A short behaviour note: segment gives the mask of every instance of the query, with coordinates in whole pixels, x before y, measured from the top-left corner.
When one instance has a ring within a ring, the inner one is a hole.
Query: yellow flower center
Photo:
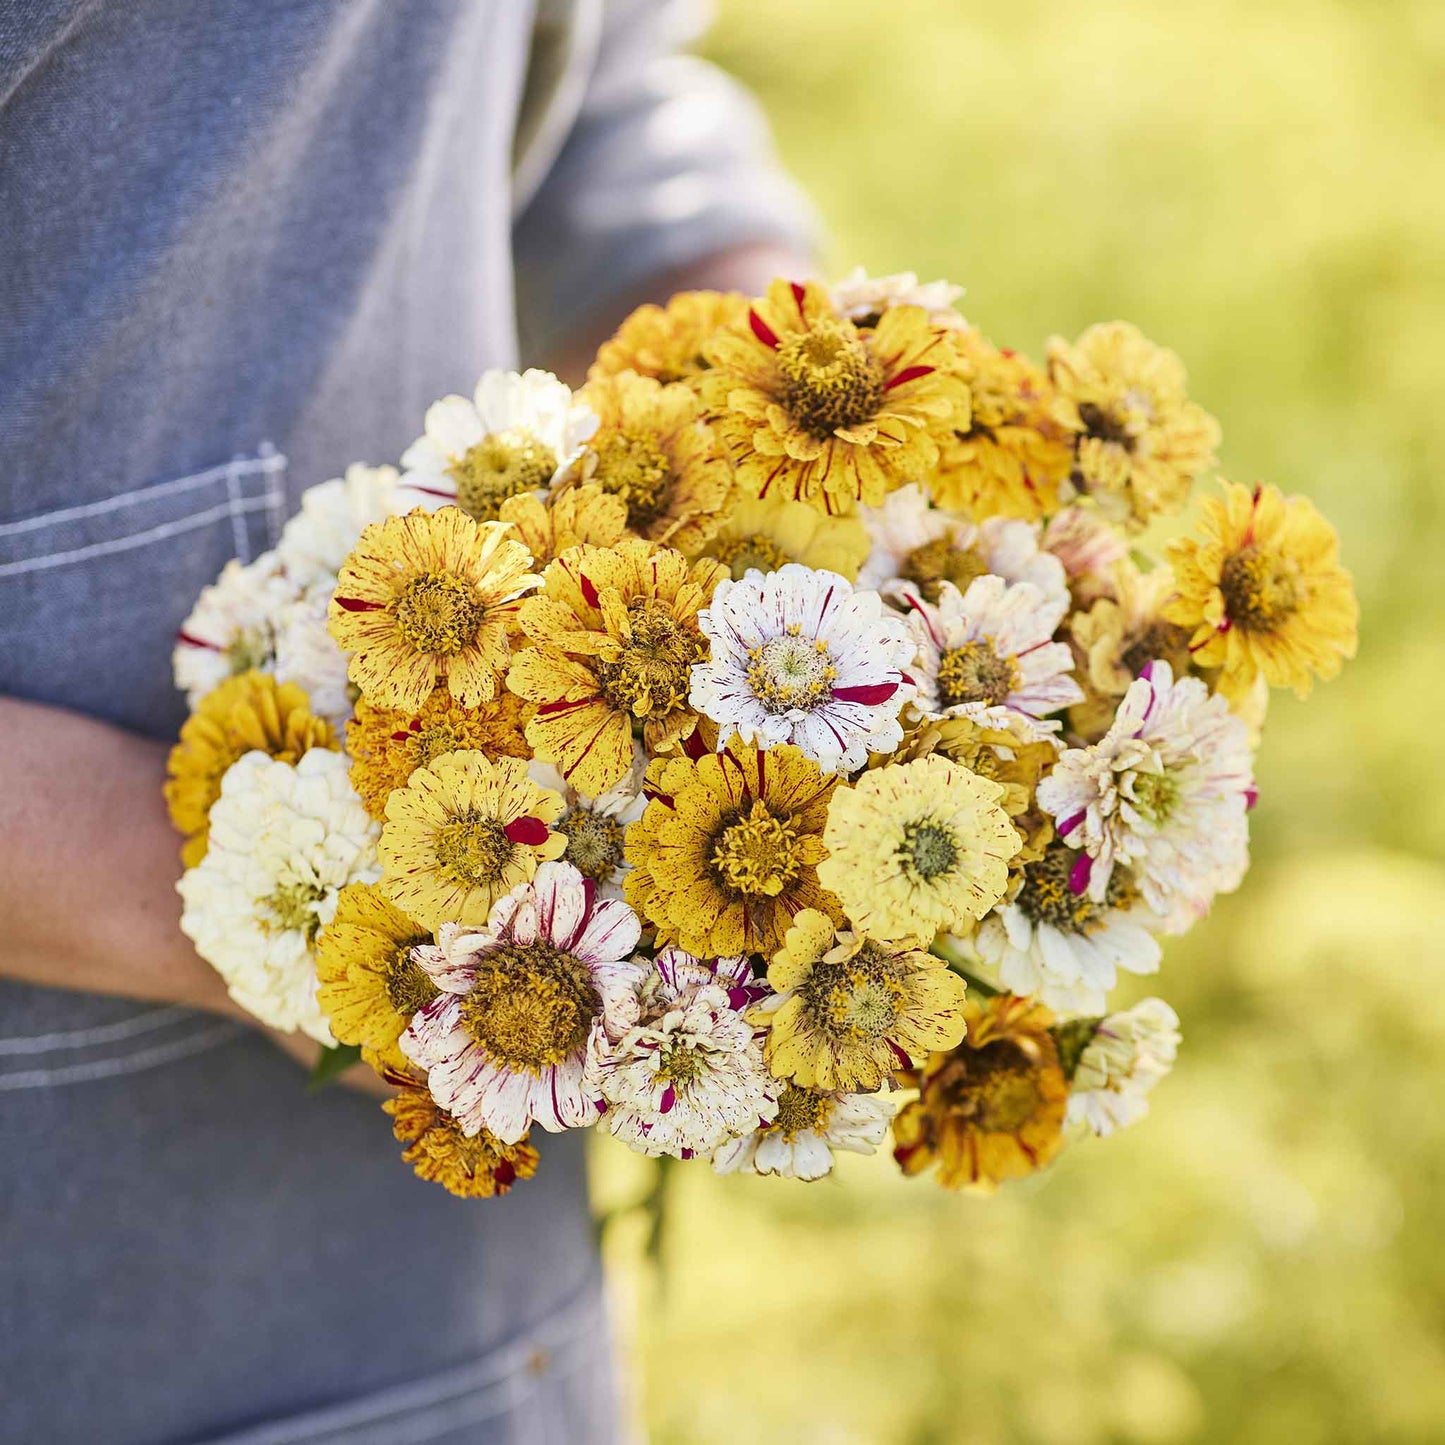
[[[281,884],[261,902],[263,911],[262,924],[267,933],[302,932],[310,942],[319,930],[320,922],[315,906],[325,895],[326,889],[314,882],[300,880]]]
[[[711,862],[723,885],[736,893],[777,897],[798,876],[801,866],[798,835],[788,822],[773,815],[764,803],[758,799],[748,813],[721,831],[712,847]]]
[[[448,572],[435,571],[409,579],[395,602],[394,617],[397,630],[418,652],[454,657],[473,643],[483,620],[484,608],[472,584]]]
[[[734,581],[741,580],[751,568],[765,573],[777,570],[793,559],[772,539],[762,534],[753,534],[745,537],[721,540],[714,545],[712,552],[716,559],[729,567]]]
[[[961,647],[944,652],[939,663],[937,686],[941,701],[946,708],[968,703],[980,703],[991,706],[1001,703],[1018,683],[1018,671],[1013,661],[996,654],[989,637],[964,643]]]
[[[1048,924],[1065,933],[1084,935],[1092,932],[1109,909],[1129,906],[1135,893],[1123,869],[1117,867],[1112,871],[1104,905],[1097,904],[1085,895],[1075,893],[1068,882],[1077,855],[1063,845],[1053,845],[1039,858],[1025,867],[1023,884],[1015,901],[1023,913],[1036,924]]]
[[[574,957],[541,942],[528,945],[505,946],[485,956],[473,987],[461,1004],[461,1022],[470,1037],[494,1062],[513,1070],[536,1074],[568,1057],[585,1045],[591,1025],[602,1005],[586,965]]]
[[[987,565],[974,550],[957,547],[951,536],[945,535],[917,547],[907,554],[900,565],[900,577],[915,583],[926,600],[937,604],[944,580],[951,583],[965,593],[971,581],[988,572]]]
[[[1017,1133],[1036,1115],[1042,1102],[1036,1064],[1018,1044],[1009,1040],[997,1040],[977,1049],[965,1046],[953,1056],[957,1067],[946,1086],[946,1098],[951,1109],[969,1118],[978,1129],[988,1133]]]
[[[801,991],[814,1023],[836,1041],[861,1042],[880,1039],[890,1032],[907,1006],[907,992],[901,967],[868,942],[852,957],[840,963],[821,962],[813,967]]]
[[[611,879],[622,860],[624,845],[624,829],[615,820],[581,807],[569,810],[554,827],[568,838],[564,859],[586,876],[599,883],[605,883]]]
[[[597,470],[591,479],[605,491],[620,497],[628,506],[628,526],[634,530],[647,526],[664,510],[665,494],[672,477],[672,465],[654,433],[623,428],[610,432],[593,443],[598,459]]]
[[[831,686],[837,675],[826,642],[801,638],[798,624],[791,624],[783,636],[772,639],[748,652],[747,680],[754,695],[770,713],[784,713],[792,709],[809,710],[831,694]]]
[[[789,1083],[784,1090],[779,1102],[778,1112],[772,1126],[779,1131],[787,1142],[793,1143],[799,1135],[807,1131],[820,1132],[826,1129],[833,1107],[833,1100],[821,1093]]]
[[[496,520],[502,502],[513,496],[545,488],[559,465],[557,454],[525,428],[516,428],[486,435],[447,469],[457,486],[457,505],[477,521]]]
[[[225,649],[225,654],[231,673],[236,674],[266,667],[271,655],[271,649],[265,632],[258,628],[247,628],[238,632]]]
[[[1229,620],[1248,631],[1268,631],[1299,609],[1300,601],[1299,570],[1293,559],[1265,552],[1250,544],[1226,559],[1221,570],[1220,587]]]
[[[408,741],[409,759],[417,767],[425,767],[442,754],[465,747],[467,740],[459,727],[444,721],[425,726],[417,733],[411,735]]]
[[[385,969],[384,980],[388,1000],[398,1014],[410,1017],[438,997],[439,990],[430,977],[412,960],[412,946],[430,942],[429,938],[420,936],[396,947]]]
[[[898,851],[904,869],[925,883],[953,870],[959,855],[956,836],[951,829],[935,821],[925,820],[907,823],[903,830],[903,838]]]
[[[647,598],[629,604],[629,636],[615,644],[616,657],[598,662],[597,671],[603,697],[617,711],[627,711],[640,718],[660,718],[685,704],[690,684],[690,667],[707,656],[707,643],[695,625],[679,622],[664,605]]]
[[[470,812],[452,818],[438,828],[434,836],[434,847],[439,871],[451,881],[463,887],[491,884],[500,879],[513,855],[514,845],[506,834],[504,826],[498,819]]]
[[[691,1042],[680,1038],[675,1038],[660,1050],[656,1066],[656,1076],[682,1089],[696,1082],[705,1072],[705,1061]]]
[[[823,320],[808,330],[792,334],[780,343],[776,355],[783,382],[783,400],[792,417],[804,430],[821,439],[832,435],[835,430],[857,425],[875,416],[884,393],[883,375],[850,322]]]

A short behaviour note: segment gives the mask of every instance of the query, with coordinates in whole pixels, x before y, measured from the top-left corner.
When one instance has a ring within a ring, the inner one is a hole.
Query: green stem
[[[933,954],[946,962],[950,969],[963,978],[970,988],[975,990],[984,997],[991,997],[1001,994],[1002,990],[986,982],[971,971],[969,965],[973,962],[956,947],[943,941],[941,937],[935,940],[930,949]]]

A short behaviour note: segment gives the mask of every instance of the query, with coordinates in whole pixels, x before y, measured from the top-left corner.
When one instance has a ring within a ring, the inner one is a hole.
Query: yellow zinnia
[[[721,330],[745,318],[749,300],[741,294],[702,290],[677,293],[663,307],[648,303],[631,312],[610,340],[601,345],[587,376],[590,383],[628,370],[664,383],[694,382],[709,368],[703,347]]]
[[[526,546],[533,559],[534,570],[540,571],[569,548],[584,544],[609,547],[622,538],[627,530],[628,507],[621,497],[608,494],[599,486],[588,484],[549,493],[544,501],[529,493],[509,498],[501,506],[498,519],[513,526],[515,536]]]
[[[918,1175],[937,1163],[940,1183],[951,1189],[991,1192],[1004,1180],[1025,1176],[1045,1166],[1060,1151],[1069,1090],[1051,1030],[1053,1015],[1033,999],[1004,994],[979,1002],[970,997],[964,1008],[968,1033],[957,1049],[933,1055],[922,1069],[900,1073],[900,1082],[920,1089],[919,1098],[902,1109],[893,1122],[894,1157],[906,1175]]]
[[[567,847],[567,835],[550,828],[564,809],[562,797],[531,782],[525,761],[509,758],[491,760],[472,750],[444,754],[414,773],[405,787],[391,793],[377,852],[382,868],[381,890],[406,914],[433,931],[444,922],[484,925],[494,901],[534,876],[538,864],[561,857]]]
[[[627,831],[625,857],[633,866],[624,883],[625,900],[656,929],[658,943],[675,943],[701,958],[775,952],[782,944],[793,919],[804,909],[818,910],[837,922],[842,916],[837,898],[818,882],[818,866],[827,854],[820,837],[837,781],[791,745],[764,751],[734,742],[719,754],[656,760],[648,769],[649,808]]]
[[[375,1069],[405,1070],[409,1064],[396,1043],[417,1012],[438,995],[437,987],[411,957],[412,947],[433,942],[431,934],[421,929],[391,903],[376,885],[353,883],[340,890],[333,919],[322,927],[316,944],[317,1000],[338,1042],[360,1046],[364,1059]]]
[[[463,706],[475,706],[494,697],[509,657],[509,630],[524,594],[538,584],[529,571],[530,554],[503,523],[477,523],[457,507],[444,507],[433,514],[419,510],[369,525],[342,567],[328,613],[329,631],[340,647],[353,653],[348,674],[369,702],[381,706],[418,710],[440,681]]]
[[[395,1139],[408,1145],[401,1157],[423,1179],[440,1184],[452,1194],[462,1198],[489,1198],[507,1193],[516,1181],[534,1177],[539,1161],[538,1151],[525,1138],[514,1144],[505,1144],[484,1128],[474,1136],[464,1134],[458,1121],[437,1106],[424,1083],[394,1078],[400,1089],[396,1096],[384,1102],[382,1107],[392,1118]]]
[[[1344,660],[1354,656],[1357,645],[1358,607],[1350,574],[1338,562],[1338,535],[1305,497],[1285,498],[1275,486],[1243,487],[1224,481],[1222,498],[1204,500],[1198,526],[1201,537],[1176,540],[1166,551],[1173,568],[1176,595],[1164,608],[1164,617],[1191,631],[1190,649],[1198,667],[1221,669],[1219,690],[1242,700],[1259,674],[1272,686],[1291,686],[1301,698],[1309,693],[1314,675],[1327,680],[1338,674]]]
[[[252,670],[227,678],[206,695],[181,728],[179,740],[170,751],[164,793],[172,823],[186,837],[181,856],[187,869],[198,864],[207,852],[210,809],[220,794],[223,776],[236,760],[253,750],[292,764],[313,747],[338,750],[341,745],[330,723],[311,714],[305,690],[293,683],[278,684],[273,676]]]
[[[902,1064],[957,1045],[964,1035],[965,982],[916,940],[882,943],[848,931],[837,932],[830,917],[811,909],[799,913],[769,968],[768,979],[776,993],[748,1013],[749,1020],[766,1029],[765,1057],[772,1074],[812,1089],[874,1091]]]
[[[726,571],[710,559],[690,564],[680,552],[630,538],[609,549],[587,546],[573,549],[547,567],[542,595],[528,600],[520,614],[521,626],[534,645],[516,655],[506,685],[537,707],[525,731],[537,758],[554,764],[574,789],[595,798],[622,780],[633,765],[633,721],[640,721],[646,747],[657,754],[694,729],[696,715],[688,704],[691,665],[708,657],[708,645],[696,619]]]
[[[791,562],[836,573],[853,582],[872,545],[863,521],[856,515],[831,517],[804,503],[779,495],[765,500],[747,498],[734,501],[713,538],[703,547],[703,555],[715,558],[729,568],[733,580],[740,580],[750,568],[769,573]]]
[[[706,350],[714,368],[702,376],[702,396],[747,495],[794,497],[830,513],[851,513],[859,503],[878,506],[888,492],[933,470],[941,442],[969,424],[969,397],[953,330],[933,324],[922,307],[903,305],[887,308],[873,328],[861,328],[838,312],[823,286],[778,281],[750,308],[745,322],[720,335]]]

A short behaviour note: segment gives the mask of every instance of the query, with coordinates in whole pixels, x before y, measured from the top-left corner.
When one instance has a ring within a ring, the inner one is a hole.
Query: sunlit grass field
[[[1168,947],[1158,988],[1182,1014],[1186,1045],[1147,1122],[1115,1140],[1073,1148],[1047,1176],[987,1201],[953,1197],[862,1159],[812,1188],[679,1170],[659,1272],[641,1264],[641,1219],[617,1223],[607,1239],[637,1418],[658,1445],[745,1441],[896,1445],[1440,1442],[1445,1433],[1445,771],[1445,7],[1436,0],[889,0],[730,0],[708,44],[711,55],[754,87],[772,117],[782,151],[828,223],[831,269],[912,270],[966,284],[965,313],[1000,342],[1038,354],[1047,335],[1126,316],[1189,362],[1193,394],[1222,420],[1224,474],[1310,493],[1340,528],[1364,606],[1360,659],[1306,705],[1277,694],[1260,762],[1253,873],[1204,926]],[[604,1143],[596,1155],[600,1203],[623,1204],[648,1187],[646,1166]]]

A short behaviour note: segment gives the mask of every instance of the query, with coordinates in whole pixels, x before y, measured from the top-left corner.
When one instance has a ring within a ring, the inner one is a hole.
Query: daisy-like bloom
[[[1176,540],[1166,551],[1174,570],[1177,596],[1165,609],[1166,618],[1192,631],[1191,649],[1197,666],[1221,669],[1221,686],[1230,696],[1243,696],[1259,674],[1272,686],[1291,686],[1301,698],[1309,693],[1313,675],[1328,681],[1357,650],[1358,608],[1350,575],[1338,562],[1338,535],[1305,497],[1286,498],[1272,485],[1249,490],[1225,481],[1222,497],[1205,499],[1198,524],[1199,537]]]
[[[1020,851],[1021,839],[1000,802],[1003,788],[936,753],[912,762],[878,768],[863,775],[852,787],[840,788],[832,798],[822,841],[829,853],[817,870],[821,884],[835,893],[857,928],[875,938],[932,938],[938,930],[963,930],[997,903],[1007,885],[1009,861]]]
[[[778,281],[750,308],[746,322],[717,337],[706,349],[714,367],[702,379],[702,396],[746,494],[759,497],[789,496],[831,513],[851,513],[860,501],[876,507],[890,490],[929,472],[937,460],[940,441],[968,422],[968,396],[951,330],[933,324],[922,307],[903,305],[887,308],[874,329],[860,328],[837,311],[823,286]]]
[[[452,503],[476,521],[496,521],[501,504],[509,497],[546,490],[577,462],[581,449],[596,427],[597,419],[564,383],[548,372],[534,369],[521,373],[494,369],[483,373],[471,400],[454,394],[435,402],[426,413],[423,435],[403,453],[398,511],[417,506],[434,508]]]
[[[1128,868],[1150,908],[1166,916],[1182,905],[1197,915],[1221,889],[1237,886],[1247,864],[1248,834],[1247,813],[1255,797],[1247,729],[1222,697],[1211,695],[1204,681],[1190,677],[1175,680],[1167,663],[1154,661],[1128,689],[1110,729],[1099,742],[1088,747],[1066,749],[1038,789],[1038,804],[1054,816],[1059,837],[1088,856],[1086,888],[1094,903],[1105,901],[1114,867]]]
[[[568,839],[562,858],[595,883],[601,896],[623,898],[623,881],[630,868],[624,857],[626,829],[640,818],[648,803],[641,786],[646,760],[639,750],[632,770],[619,784],[596,798],[588,798],[571,786],[553,765],[535,761],[529,765],[529,775],[538,786],[558,793],[564,801],[564,810],[553,826]]]
[[[420,510],[367,527],[343,566],[329,610],[328,627],[339,646],[352,654],[349,675],[369,702],[388,707],[418,710],[440,681],[464,707],[493,699],[510,654],[509,634],[524,594],[539,584],[529,571],[530,553],[499,523],[477,524],[454,506],[431,515]]]
[[[392,466],[373,466],[357,463],[347,468],[344,478],[331,479],[304,490],[298,512],[285,524],[276,552],[288,577],[303,589],[324,585],[328,590],[365,527],[400,511],[397,493],[398,471]]]
[[[1111,520],[1135,531],[1157,516],[1181,510],[1196,478],[1213,464],[1221,432],[1215,419],[1186,397],[1186,373],[1177,355],[1148,341],[1131,323],[1115,322],[1092,326],[1073,344],[1054,337],[1047,346],[1048,373],[1055,389],[1053,416],[1074,438],[1074,459],[1070,479],[1075,488],[1091,497]]]
[[[437,987],[412,959],[412,948],[433,943],[432,935],[411,922],[374,884],[356,883],[341,889],[333,918],[322,928],[316,944],[317,1000],[338,1042],[360,1046],[364,1059],[375,1069],[405,1070],[407,1062],[396,1043],[416,1012],[437,996]]]
[[[957,1049],[931,1057],[923,1068],[902,1078],[919,1089],[919,1097],[902,1109],[893,1122],[894,1157],[905,1175],[914,1177],[937,1164],[939,1183],[951,1189],[991,1193],[1002,1181],[1026,1176],[1048,1165],[1062,1147],[1068,1088],[1050,1029],[1054,1016],[1035,1000],[1005,994],[967,1004],[967,1036]]]
[[[859,575],[859,586],[883,589],[894,583],[912,589],[930,603],[938,603],[943,582],[950,582],[962,593],[978,577],[991,573],[1011,582],[1029,582],[1051,599],[1068,601],[1068,586],[1060,559],[1039,549],[1037,529],[1026,522],[1000,517],[991,518],[976,526],[931,506],[924,490],[913,483],[889,495],[882,507],[865,511],[864,518],[873,548]]]
[[[681,384],[664,385],[651,378],[627,372],[590,383],[581,395],[601,421],[586,450],[578,477],[626,503],[628,528],[636,534],[691,555],[713,534],[733,490],[732,469],[717,452],[711,432],[704,423],[695,389]]]
[[[247,565],[233,559],[226,564],[215,583],[203,589],[192,612],[178,631],[172,669],[177,688],[185,692],[192,710],[225,678],[250,670],[269,671],[274,669],[278,623],[287,605],[298,595],[298,589],[283,575],[275,552],[267,552]]]
[[[664,751],[695,727],[695,714],[688,704],[691,665],[707,657],[707,643],[696,620],[716,584],[726,575],[719,563],[707,560],[690,563],[678,552],[638,539],[628,539],[609,549],[587,546],[570,551],[547,567],[542,594],[529,600],[520,613],[521,626],[534,645],[516,655],[506,685],[537,707],[525,734],[538,759],[555,764],[571,785],[596,798],[622,781],[633,764],[633,721],[641,723],[643,740],[650,754]]]
[[[507,1145],[522,1140],[533,1122],[552,1132],[594,1123],[599,1113],[599,1093],[587,1075],[588,1045],[595,1031],[620,1039],[638,1016],[633,967],[626,961],[640,939],[639,921],[626,903],[596,899],[594,886],[567,863],[547,863],[538,868],[535,879],[497,900],[484,928],[472,932],[450,924],[439,931],[436,947],[416,949],[413,956],[443,992],[422,1009],[401,1038],[402,1052],[427,1072],[431,1096],[473,1138],[485,1128]]]
[[[958,341],[972,400],[971,417],[946,440],[929,484],[939,505],[974,518],[1009,517],[1035,521],[1056,512],[1061,504],[1061,487],[1069,475],[1072,457],[1067,435],[1050,414],[1052,390],[1045,372],[1016,352],[996,348],[975,330],[963,332]]]
[[[840,921],[842,916],[837,898],[819,883],[818,868],[826,853],[821,837],[837,782],[797,749],[786,745],[766,752],[735,742],[717,754],[654,760],[648,771],[649,804],[641,819],[627,830],[626,858],[634,866],[624,883],[626,900],[655,927],[659,943],[673,942],[701,958],[773,953],[781,946],[794,917],[804,909],[817,909]]]
[[[637,968],[638,1021],[614,1042],[599,1030],[592,1035],[591,1071],[608,1106],[602,1122],[609,1131],[640,1153],[687,1158],[713,1150],[728,1137],[749,1131],[776,1113],[779,1087],[766,1068],[757,1033],[741,1011],[759,990],[751,986],[751,969],[745,957],[704,962],[677,948],[664,948],[651,966]]]
[[[1171,1071],[1181,1039],[1178,1015],[1165,1001],[1150,997],[1126,1011],[1111,1014],[1098,1021],[1080,1021],[1093,1029],[1074,1070],[1068,1108],[1068,1122],[1085,1124],[1102,1137],[1138,1121],[1148,1113],[1148,1093]]]
[[[293,766],[258,751],[246,754],[228,770],[210,814],[210,841],[204,860],[184,874],[177,886],[183,902],[181,928],[225,980],[232,997],[260,1021],[283,1031],[301,1030],[324,1043],[333,1039],[325,1015],[316,1002],[317,976],[312,956],[317,933],[334,915],[340,890],[350,883],[374,881],[377,828],[348,784],[345,757],[334,751],[313,748]]]
[[[346,748],[352,759],[351,782],[374,817],[383,820],[391,791],[405,786],[417,768],[429,766],[445,753],[472,750],[493,759],[501,757],[524,759],[531,757],[523,732],[526,706],[516,695],[503,691],[493,700],[470,709],[460,706],[445,687],[438,687],[417,710],[382,708],[360,700],[346,734]]]
[[[587,376],[590,383],[627,371],[667,384],[681,382],[695,383],[710,366],[703,349],[720,331],[746,320],[749,299],[741,294],[702,290],[677,293],[663,307],[648,303],[631,312],[611,339],[601,346]]]
[[[425,1085],[410,1080],[398,1082],[399,1092],[381,1106],[392,1117],[394,1137],[408,1146],[400,1156],[423,1179],[439,1184],[460,1198],[491,1198],[507,1193],[516,1181],[533,1178],[539,1163],[538,1151],[525,1140],[506,1144],[484,1129],[471,1137],[464,1133],[457,1121],[436,1105]]]
[[[355,691],[349,679],[349,658],[332,637],[327,623],[333,583],[323,582],[312,586],[300,597],[285,604],[277,615],[274,669],[277,680],[297,684],[306,691],[312,710],[340,730],[353,713]]]
[[[446,922],[481,926],[497,899],[530,880],[540,864],[560,857],[567,846],[566,836],[552,827],[563,810],[562,798],[530,781],[524,761],[514,758],[490,759],[473,750],[444,753],[413,773],[405,786],[390,794],[377,854],[382,867],[382,888],[391,901],[424,927],[434,930]]]
[[[291,764],[313,748],[339,749],[340,743],[329,723],[311,714],[304,691],[291,684],[279,685],[271,675],[249,671],[223,681],[205,697],[181,728],[179,740],[169,753],[165,796],[171,821],[186,839],[181,856],[186,867],[194,867],[206,854],[211,806],[221,794],[222,780],[229,767],[248,752],[257,751]]]
[[[515,535],[527,548],[533,559],[533,569],[539,572],[569,548],[584,544],[610,548],[626,534],[628,509],[621,497],[607,493],[599,486],[588,484],[550,493],[544,501],[529,493],[507,499],[500,507],[499,520],[512,526]]]
[[[835,1152],[845,1151],[866,1155],[875,1153],[886,1136],[895,1105],[883,1094],[858,1094],[810,1089],[789,1082],[781,1088],[776,1117],[747,1135],[724,1142],[713,1154],[712,1163],[716,1174],[738,1173],[777,1176],[811,1181],[825,1176],[833,1170]]]
[[[1028,582],[1009,584],[1000,576],[988,575],[975,579],[964,592],[945,581],[937,605],[930,605],[915,596],[909,598],[909,623],[918,649],[912,674],[918,686],[919,706],[931,715],[963,715],[987,722],[1003,722],[1013,715],[1032,719],[1035,732],[1056,731],[1059,722],[1040,720],[1083,699],[1083,692],[1071,674],[1074,659],[1067,643],[1051,641],[1067,607],[1067,598],[1050,597]]]
[[[828,517],[805,503],[784,497],[774,497],[766,500],[742,499],[733,502],[713,539],[703,548],[703,555],[715,558],[729,568],[733,581],[741,580],[749,570],[772,572],[791,562],[816,569],[832,571],[853,582],[870,546],[867,531],[858,516]]]
[[[915,650],[902,617],[886,609],[877,592],[857,592],[838,574],[789,564],[774,572],[720,582],[698,621],[711,645],[711,657],[692,668],[691,706],[718,723],[721,735],[768,747],[791,742],[827,772],[849,772],[864,766],[870,752],[889,751],[903,738],[898,712],[915,693],[904,672]]]
[[[979,925],[972,942],[990,977],[1014,993],[1036,995],[1052,1009],[1100,1012],[1105,994],[1116,985],[1118,968],[1140,975],[1156,972],[1161,950],[1152,930],[1161,921],[1138,904],[1138,892],[1125,871],[1117,868],[1109,879],[1102,901],[1094,901],[1084,887],[1088,858],[1056,841],[1015,876],[1008,898]]]
[[[768,980],[775,992],[750,1009],[748,1018],[766,1030],[764,1057],[773,1075],[812,1089],[872,1092],[905,1063],[954,1046],[963,1038],[965,982],[915,938],[885,943],[851,931],[838,931],[830,917],[811,909],[800,912],[768,969]]]
[[[1087,610],[1098,597],[1112,595],[1112,573],[1115,566],[1129,558],[1129,544],[1124,535],[1092,509],[1071,505],[1051,517],[1043,530],[1041,546],[1059,559],[1064,566],[1075,610]]]
[[[907,305],[920,307],[927,312],[932,323],[951,328],[962,328],[967,325],[954,304],[964,293],[964,288],[942,279],[928,283],[919,283],[916,273],[906,272],[871,278],[860,265],[830,287],[832,302],[840,314],[861,326],[875,326],[885,311],[894,306]]]

